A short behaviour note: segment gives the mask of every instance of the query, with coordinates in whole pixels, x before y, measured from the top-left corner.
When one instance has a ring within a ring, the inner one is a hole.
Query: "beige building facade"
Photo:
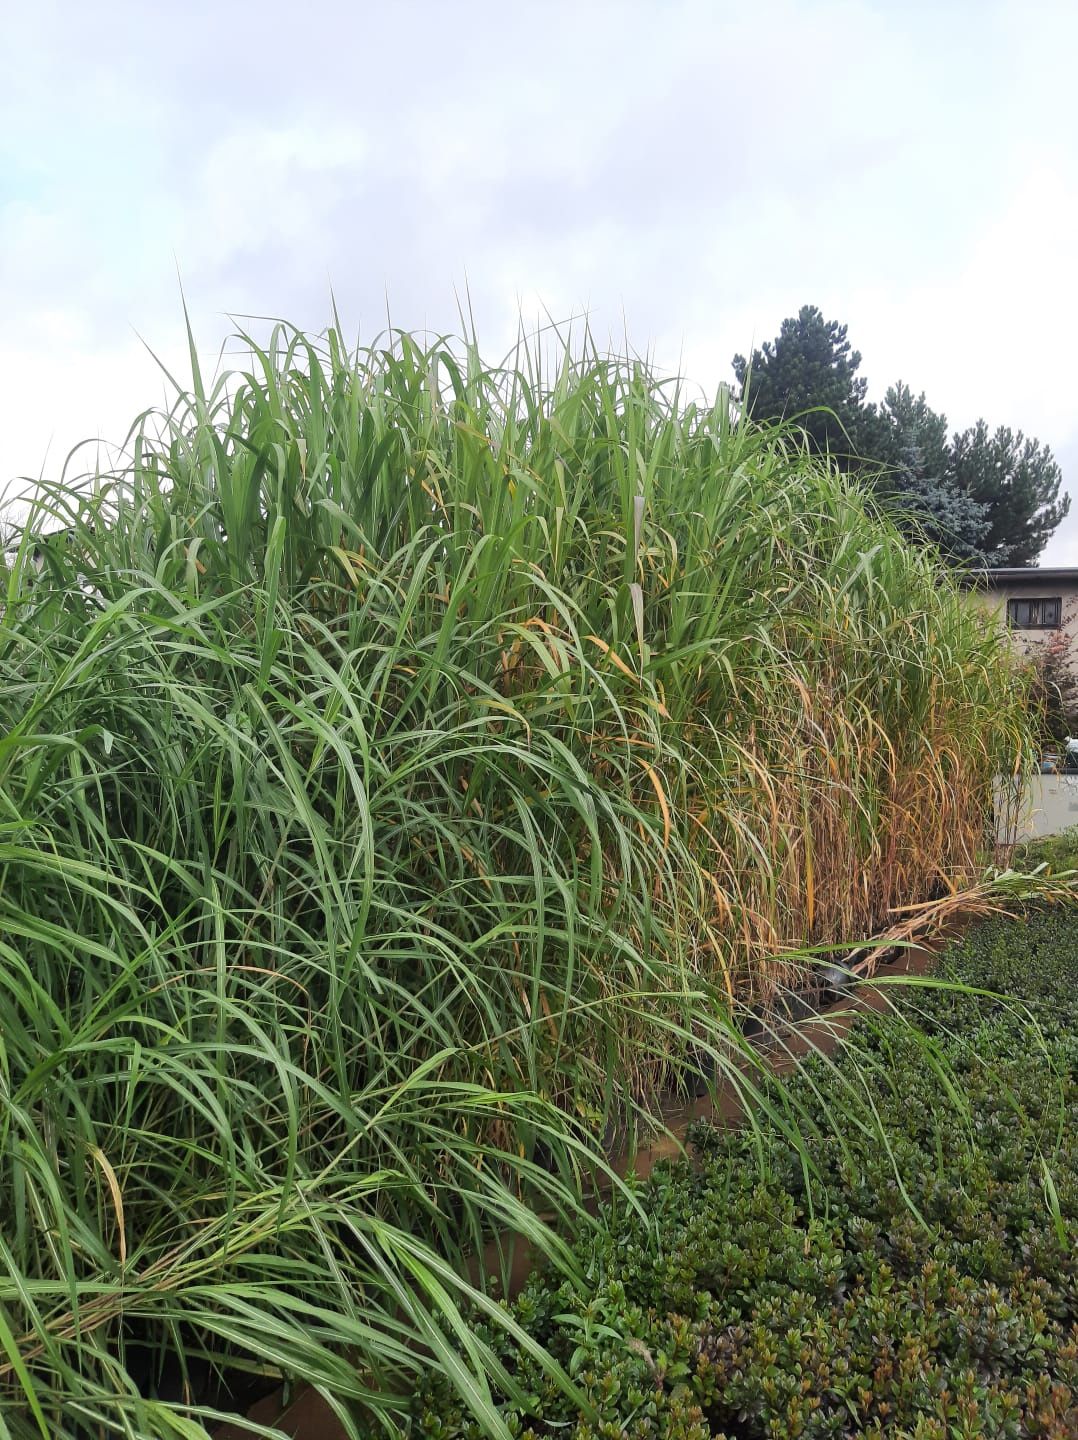
[[[1018,650],[1033,661],[1048,644],[1062,645],[1074,673],[1078,678],[1078,568],[1048,567],[1025,567],[990,570],[970,577],[972,593],[1006,625]],[[1026,776],[1016,793],[1012,783],[1000,784],[996,809],[997,837],[1002,845],[1056,834],[1078,824],[1078,773],[1070,772],[1070,763],[1055,748],[1042,756],[1042,768],[1052,772]]]
[[[981,572],[973,580],[974,593],[1007,624],[1015,642],[1031,659],[1052,639],[1069,641],[1078,670],[1078,568],[1040,567],[1014,567]]]

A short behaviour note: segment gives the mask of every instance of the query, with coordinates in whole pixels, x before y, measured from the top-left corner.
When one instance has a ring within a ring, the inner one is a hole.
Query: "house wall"
[[[1071,642],[1076,664],[1078,668],[1078,584],[1072,582],[1048,581],[1032,579],[1028,582],[1020,581],[974,592],[977,601],[997,614],[1002,623],[1006,623],[1006,606],[1008,600],[1059,596],[1062,601],[1062,620],[1060,628]],[[1015,628],[1010,631],[1013,642],[1025,654],[1032,659],[1051,637],[1060,633],[1055,629],[1035,629],[1025,630]]]
[[[997,838],[1000,845],[1005,846],[1055,835],[1078,824],[1078,774],[1032,775],[1017,790],[1014,783],[1001,782],[997,788],[996,803]]]

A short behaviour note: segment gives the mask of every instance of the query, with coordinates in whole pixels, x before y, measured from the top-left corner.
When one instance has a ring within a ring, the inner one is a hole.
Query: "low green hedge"
[[[970,1437],[1078,1437],[1078,924],[1062,911],[1034,911],[1022,918],[983,923],[942,961],[938,978],[1009,998],[917,987],[897,1001],[932,1040],[939,1069],[893,1019],[858,1028],[859,1059],[873,1061],[873,1096],[889,1145],[854,1124],[830,1133],[819,1101],[820,1134],[810,1180],[799,1155],[773,1134],[760,1153],[750,1136],[699,1125],[692,1136],[697,1160],[659,1170],[638,1192],[645,1220],[626,1207],[607,1210],[580,1252],[589,1284],[586,1294],[537,1274],[514,1304],[515,1315],[564,1364],[593,1404],[587,1419],[532,1362],[492,1331],[486,1335],[531,1398],[526,1410],[505,1406],[508,1428],[519,1437],[764,1440],[881,1435],[936,1440]],[[450,1440],[478,1433],[447,1389],[437,1384],[416,1400],[412,1431],[431,1440]],[[812,1098],[812,1066],[800,1086]],[[852,1065],[838,1069],[857,1084]]]

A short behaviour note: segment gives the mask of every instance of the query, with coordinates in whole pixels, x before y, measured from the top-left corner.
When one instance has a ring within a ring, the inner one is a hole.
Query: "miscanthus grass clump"
[[[513,1386],[495,1349],[458,1319],[464,1258],[502,1228],[527,1233],[572,1276],[575,1262],[555,1228],[575,1207],[604,1126],[650,1112],[692,1065],[735,1066],[739,1006],[764,1004],[794,964],[789,948],[858,938],[976,872],[996,775],[1024,752],[1024,683],[944,571],[867,509],[864,497],[786,434],[761,431],[627,359],[522,349],[506,367],[484,367],[475,349],[395,335],[373,349],[348,352],[337,330],[318,342],[282,326],[234,373],[178,390],[171,410],[139,419],[119,469],[38,487],[0,596],[0,1414],[13,1435],[191,1435],[210,1421],[221,1373],[302,1377],[320,1388],[348,1425],[399,1421],[418,1372],[439,1368],[489,1434],[506,1434],[488,1385]],[[798,1105],[759,1093],[757,1105],[797,1141]],[[538,1352],[536,1363],[572,1396],[577,1383]]]

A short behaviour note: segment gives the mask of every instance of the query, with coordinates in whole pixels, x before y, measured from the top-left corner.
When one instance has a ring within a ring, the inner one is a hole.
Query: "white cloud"
[[[294,246],[297,258],[321,250],[324,231],[345,188],[353,201],[361,195],[368,142],[359,127],[344,128],[330,119],[319,126],[312,122],[280,128],[243,127],[214,142],[196,174],[191,196],[178,207],[177,253],[184,267],[211,268],[233,254],[260,248],[270,237],[276,245]]]
[[[994,214],[965,247],[941,257],[938,276],[894,291],[878,289],[851,296],[851,309],[858,314],[858,334],[873,333],[870,373],[880,380],[900,375],[921,389],[960,426],[982,416],[1064,439],[1074,431],[1078,417],[1066,380],[1073,352],[1072,336],[1078,324],[1078,283],[1073,268],[1074,237],[1078,232],[1078,187],[1059,169],[1039,161],[1012,189],[996,195]]]

